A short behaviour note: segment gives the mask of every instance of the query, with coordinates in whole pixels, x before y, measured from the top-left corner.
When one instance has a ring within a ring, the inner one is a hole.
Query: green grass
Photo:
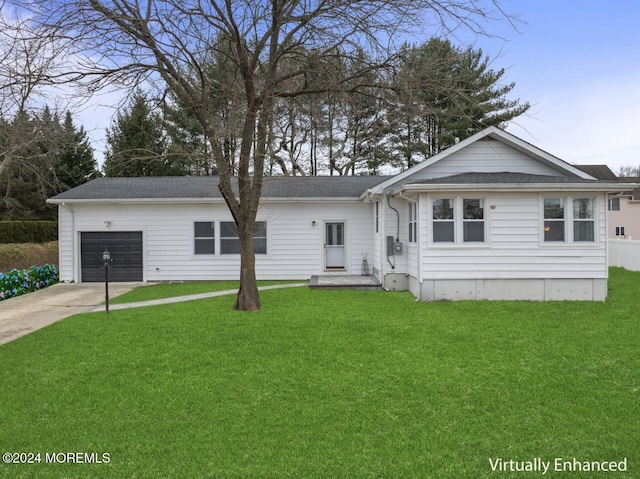
[[[142,286],[109,300],[111,304],[119,304],[151,300],[219,291],[230,290],[237,290],[239,286],[239,281],[204,281],[200,282],[170,283],[160,283],[147,286]],[[305,282],[304,281],[258,281],[258,286],[265,286],[277,284],[294,283]]]
[[[271,478],[452,478],[539,477],[539,473],[491,472],[489,458],[524,461],[538,457],[552,461],[557,457],[590,461],[620,461],[627,457],[629,472],[613,474],[548,473],[546,478],[603,477],[640,478],[640,318],[640,274],[613,269],[607,303],[566,302],[560,303],[497,302],[419,303],[409,294],[343,290],[324,291],[299,288],[262,292],[263,310],[258,313],[232,312],[233,296],[155,307],[75,316],[0,347],[0,452],[109,452],[110,464],[0,464],[0,477]]]

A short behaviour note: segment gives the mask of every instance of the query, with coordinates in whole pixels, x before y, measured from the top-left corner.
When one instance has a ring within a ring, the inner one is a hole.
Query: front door
[[[326,269],[345,269],[345,226],[344,222],[327,222],[325,225],[325,263]]]

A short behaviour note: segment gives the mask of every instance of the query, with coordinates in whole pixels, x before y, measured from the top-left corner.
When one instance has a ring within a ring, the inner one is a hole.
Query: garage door
[[[82,232],[81,237],[81,278],[83,282],[96,282],[105,280],[103,253],[106,249],[110,252],[112,260],[109,272],[109,281],[121,282],[130,281],[143,281],[142,262],[142,232]]]

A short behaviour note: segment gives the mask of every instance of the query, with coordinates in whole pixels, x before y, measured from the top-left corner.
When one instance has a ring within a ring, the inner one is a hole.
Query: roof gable
[[[513,135],[495,127],[489,127],[430,158],[379,184],[369,191],[373,194],[381,194],[384,190],[396,188],[402,184],[465,173],[495,173],[509,171],[516,173],[579,178],[593,180],[591,175],[536,147]]]

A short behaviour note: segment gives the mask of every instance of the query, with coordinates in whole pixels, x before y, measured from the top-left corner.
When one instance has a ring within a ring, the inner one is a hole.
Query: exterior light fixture
[[[102,254],[102,258],[104,262],[105,274],[105,308],[106,314],[109,314],[109,291],[108,287],[109,279],[109,269],[111,260],[111,256],[109,251],[106,249]]]

